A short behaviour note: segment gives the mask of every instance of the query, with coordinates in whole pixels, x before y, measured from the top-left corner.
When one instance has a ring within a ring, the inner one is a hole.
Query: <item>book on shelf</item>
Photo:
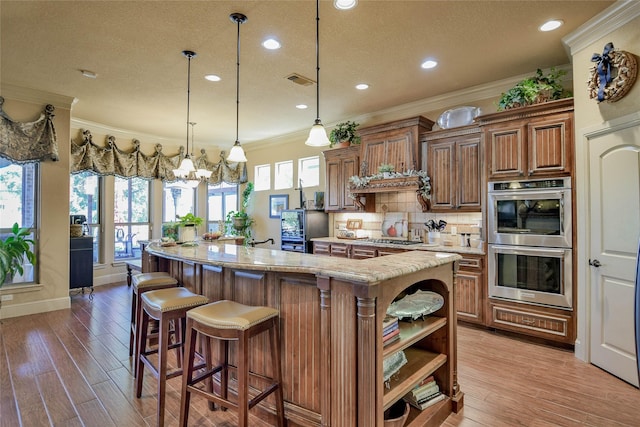
[[[387,328],[388,326],[397,325],[398,323],[398,318],[394,316],[386,315],[384,319],[383,320],[383,330]]]
[[[385,336],[395,331],[399,330],[399,325],[397,324],[393,324],[395,325],[388,326],[387,328],[383,329],[383,336]]]
[[[397,329],[385,335],[383,335],[383,342],[393,338],[394,337],[398,335],[399,335],[400,331],[401,330]]]
[[[410,405],[415,407],[420,410],[423,410],[445,399],[446,395],[440,392],[439,392],[428,399],[416,402],[411,399],[404,398]]]
[[[427,384],[435,381],[435,379],[433,375],[431,375],[429,376],[424,378],[413,388],[416,389]]]
[[[396,334],[388,339],[385,338],[383,341],[383,347],[385,347],[395,342],[400,340],[400,334]]]
[[[407,398],[412,399],[418,402],[434,394],[440,392],[439,387],[435,381],[433,381],[421,386],[417,387],[411,390],[406,396]]]

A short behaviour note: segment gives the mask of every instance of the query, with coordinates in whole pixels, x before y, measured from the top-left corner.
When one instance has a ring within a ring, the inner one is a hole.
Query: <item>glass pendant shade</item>
[[[211,177],[212,173],[212,171],[206,169],[202,169],[200,168],[195,171],[195,176],[199,179],[207,179]]]
[[[327,136],[326,131],[320,120],[316,120],[315,124],[311,128],[308,139],[305,141],[305,145],[317,147],[326,146],[330,145],[330,142]]]
[[[234,145],[231,149],[229,154],[227,158],[228,161],[233,162],[247,162],[247,159],[245,154],[244,151],[240,145],[239,141],[236,141]]]
[[[189,175],[190,172],[195,172],[195,168],[193,163],[189,156],[186,156],[181,162],[179,167],[178,169],[174,169],[173,172],[176,177],[185,178]]]

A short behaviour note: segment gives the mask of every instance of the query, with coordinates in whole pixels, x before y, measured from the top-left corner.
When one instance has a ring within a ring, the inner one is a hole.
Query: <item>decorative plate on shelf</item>
[[[413,294],[407,295],[398,301],[393,302],[389,307],[387,311],[388,315],[394,316],[400,319],[409,318],[414,321],[419,318],[433,313],[440,309],[444,304],[444,298],[439,294],[435,292],[418,290]]]
[[[437,120],[437,124],[443,129],[448,129],[456,127],[469,125],[473,123],[474,119],[481,114],[481,110],[478,107],[464,106],[448,110],[441,114]]]

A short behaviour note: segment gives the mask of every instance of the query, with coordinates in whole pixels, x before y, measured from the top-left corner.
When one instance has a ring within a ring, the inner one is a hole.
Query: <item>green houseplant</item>
[[[241,236],[245,236],[245,244],[251,236],[251,230],[250,228],[254,221],[248,214],[246,211],[249,205],[254,188],[254,184],[251,182],[247,182],[246,186],[242,193],[241,205],[239,211],[232,211],[228,212],[226,220],[227,228],[227,233],[231,235]]]
[[[196,232],[197,227],[203,223],[203,219],[200,217],[198,217],[191,213],[188,213],[181,217],[176,215],[177,220],[179,236],[180,241],[184,242],[189,241],[195,240]]]
[[[359,125],[358,123],[351,121],[347,121],[342,123],[337,124],[335,128],[332,129],[329,135],[330,147],[335,147],[338,143],[341,146],[347,146],[359,144],[361,142],[361,138],[357,134],[357,128]]]
[[[14,223],[11,234],[4,239],[0,241],[0,288],[7,278],[12,279],[17,274],[23,274],[24,270],[23,266],[25,259],[32,264],[36,264],[36,257],[30,246],[35,242],[28,237],[30,233],[30,228],[20,228],[18,223]]]
[[[517,83],[514,87],[503,93],[497,104],[498,111],[521,107],[538,103],[570,97],[571,93],[565,90],[561,83],[561,77],[566,74],[566,70],[557,70],[552,68],[547,75],[543,74],[542,70],[538,69],[535,76],[529,77]]]

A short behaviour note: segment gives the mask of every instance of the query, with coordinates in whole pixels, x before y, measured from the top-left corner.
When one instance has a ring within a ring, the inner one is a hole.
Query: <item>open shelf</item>
[[[432,352],[413,347],[409,347],[404,350],[407,362],[390,380],[390,388],[384,390],[383,405],[383,410],[387,410],[394,403],[405,395],[417,385],[421,380],[434,372],[446,363],[447,359],[447,355]]]
[[[383,349],[383,358],[388,356],[411,345],[441,328],[447,324],[447,319],[443,317],[430,316],[422,320],[417,320],[410,322],[399,321],[400,337],[401,339]]]

